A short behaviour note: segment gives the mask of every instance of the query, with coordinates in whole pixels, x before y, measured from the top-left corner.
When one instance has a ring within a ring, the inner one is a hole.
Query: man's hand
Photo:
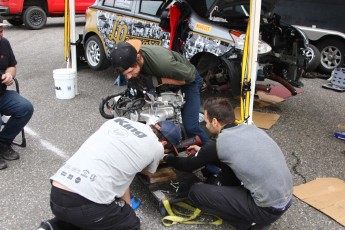
[[[8,86],[9,86],[13,84],[13,77],[11,73],[7,72],[3,74],[2,73],[1,81],[2,79],[2,83]]]
[[[192,145],[188,147],[187,146],[186,152],[188,155],[192,155],[196,153],[200,150],[201,147],[197,145]]]

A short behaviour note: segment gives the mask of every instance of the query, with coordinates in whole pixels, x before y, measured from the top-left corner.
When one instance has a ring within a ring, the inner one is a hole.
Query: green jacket
[[[141,71],[144,74],[153,76],[153,78],[168,78],[178,80],[183,80],[187,83],[191,83],[195,80],[196,70],[195,66],[190,63],[189,60],[180,54],[174,51],[172,51],[163,47],[148,45],[143,45],[140,50],[142,54],[144,60],[144,64]],[[158,83],[157,79],[153,79],[154,86],[157,87]]]

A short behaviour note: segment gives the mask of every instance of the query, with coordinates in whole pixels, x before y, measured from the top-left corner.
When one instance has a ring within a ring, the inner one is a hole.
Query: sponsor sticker
[[[196,30],[207,32],[210,32],[212,28],[211,26],[199,23],[196,23],[194,27],[195,31]]]

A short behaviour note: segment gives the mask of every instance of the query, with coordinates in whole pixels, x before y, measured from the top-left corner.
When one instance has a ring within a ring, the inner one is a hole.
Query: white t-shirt
[[[57,172],[51,179],[60,183],[76,193],[94,202],[102,204],[109,204],[117,197],[123,196],[125,192],[130,185],[136,174],[147,167],[149,172],[154,173],[156,170],[163,155],[164,149],[162,143],[158,141],[157,137],[147,125],[129,120],[125,118],[119,117],[106,122],[90,137],[89,137],[79,149]]]

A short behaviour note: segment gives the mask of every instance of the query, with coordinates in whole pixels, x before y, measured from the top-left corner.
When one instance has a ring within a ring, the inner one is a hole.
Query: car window
[[[127,0],[105,0],[104,2],[104,6],[106,6],[118,8],[131,11],[133,3],[133,1]]]
[[[143,0],[141,3],[139,12],[145,14],[156,16],[157,12],[159,8],[163,3],[165,1],[149,0]]]

